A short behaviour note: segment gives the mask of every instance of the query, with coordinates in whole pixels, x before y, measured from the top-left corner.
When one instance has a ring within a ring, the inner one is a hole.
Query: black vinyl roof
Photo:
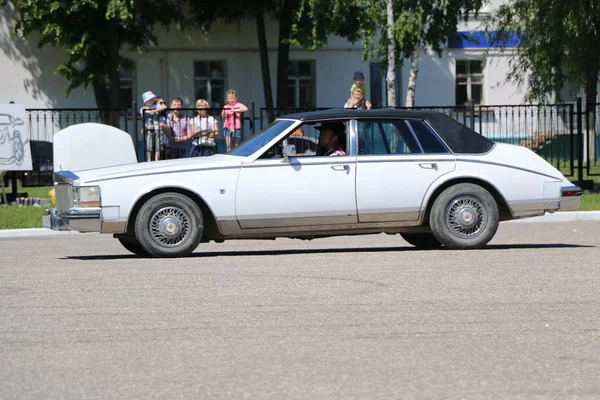
[[[403,110],[388,108],[365,110],[345,109],[341,108],[339,109],[333,109],[298,113],[281,116],[278,118],[285,118],[301,120],[307,122],[317,122],[326,120],[373,119],[416,119],[428,121],[431,125],[454,153],[479,154],[487,152],[494,146],[494,142],[457,121],[444,113],[432,111],[423,111]]]

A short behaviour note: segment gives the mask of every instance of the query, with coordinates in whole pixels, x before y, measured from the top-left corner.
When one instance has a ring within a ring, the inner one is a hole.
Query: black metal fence
[[[569,176],[577,175],[577,179],[582,179],[584,170],[590,175],[594,174],[594,167],[599,163],[600,143],[598,120],[599,104],[583,105],[580,99],[574,104],[537,105],[476,105],[452,107],[416,107],[412,109],[435,111],[445,113],[481,134],[495,141],[514,144],[530,148]],[[88,122],[111,123],[131,135],[139,162],[148,161],[147,141],[148,125],[134,103],[132,109],[109,110],[87,109],[27,109],[30,131],[33,171],[20,175],[25,186],[48,185],[52,180],[53,153],[52,149],[53,137],[56,132],[73,125]],[[257,109],[250,103],[248,112],[241,115],[240,141],[245,139],[279,116],[292,113],[327,109],[321,108]],[[190,155],[195,132],[186,127],[179,127],[179,134],[168,135],[161,131],[161,158],[185,157]],[[216,140],[216,153],[224,153],[227,149],[221,109],[209,109],[202,115],[214,117],[220,130]],[[179,110],[184,119],[192,120],[200,115],[201,110],[188,108]],[[175,140],[182,130],[192,134],[183,141]],[[165,110],[164,119],[171,110]]]

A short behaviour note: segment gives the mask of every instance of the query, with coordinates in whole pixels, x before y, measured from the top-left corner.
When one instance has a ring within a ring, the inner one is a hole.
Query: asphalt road
[[[416,251],[397,236],[380,235],[312,240],[241,241],[201,245],[193,257],[171,260],[145,259],[129,255],[112,236],[96,234],[0,239],[0,399],[109,399],[148,398],[189,399],[267,398],[282,399],[599,399],[600,391],[600,225],[597,221],[562,223],[504,223],[488,248],[477,251]]]

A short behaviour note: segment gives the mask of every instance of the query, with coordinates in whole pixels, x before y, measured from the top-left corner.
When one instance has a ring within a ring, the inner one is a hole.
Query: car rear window
[[[429,154],[438,153],[448,153],[447,149],[440,140],[437,136],[424,122],[415,120],[407,120],[406,123],[411,127],[417,138],[422,148],[424,153]]]

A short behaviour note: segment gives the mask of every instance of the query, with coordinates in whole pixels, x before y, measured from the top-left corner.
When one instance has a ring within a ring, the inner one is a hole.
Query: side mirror
[[[287,161],[289,157],[295,157],[296,155],[296,146],[292,144],[286,144],[283,149],[283,154],[284,160],[286,160]]]

